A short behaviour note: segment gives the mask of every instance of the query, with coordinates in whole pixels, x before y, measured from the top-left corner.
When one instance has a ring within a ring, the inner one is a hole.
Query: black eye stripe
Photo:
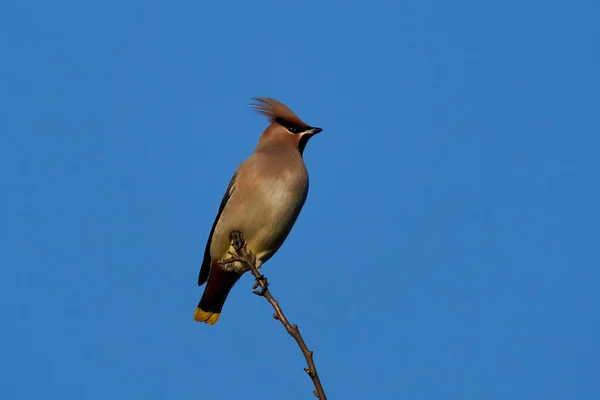
[[[290,123],[280,118],[277,118],[276,121],[281,125],[287,129],[290,133],[296,134],[302,132],[304,129]]]

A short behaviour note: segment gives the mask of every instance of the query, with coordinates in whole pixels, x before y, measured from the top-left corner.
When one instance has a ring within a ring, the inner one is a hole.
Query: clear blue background
[[[247,108],[250,96],[274,96],[288,105],[309,123],[325,129],[309,143],[304,156],[312,179],[308,201],[289,239],[264,270],[291,321],[298,323],[314,355],[330,399],[600,399],[599,184],[600,7],[597,1],[307,1],[297,2],[265,1],[3,1],[0,7],[0,228],[1,262],[0,399],[311,399],[311,388],[299,350],[272,316],[268,303],[250,293],[252,280],[248,275],[236,286],[217,325],[196,324],[191,317],[202,290],[195,285],[206,239],[221,197],[236,166],[251,153],[266,121]]]

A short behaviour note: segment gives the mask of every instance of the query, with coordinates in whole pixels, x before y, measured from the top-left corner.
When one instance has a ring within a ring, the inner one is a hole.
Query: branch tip
[[[280,321],[289,334],[295,339],[299,347],[307,362],[308,366],[303,369],[312,380],[315,388],[312,392],[319,400],[327,400],[326,396],[316,370],[316,367],[313,360],[313,351],[309,350],[300,333],[297,324],[291,325],[285,316],[278,303],[273,297],[268,289],[269,285],[267,278],[259,272],[256,266],[256,257],[251,252],[247,251],[247,245],[241,232],[239,231],[231,231],[230,236],[231,245],[235,250],[235,252],[228,251],[229,257],[220,261],[220,265],[226,265],[235,262],[239,262],[246,265],[256,279],[252,287],[252,293],[266,298],[275,311],[273,318]]]

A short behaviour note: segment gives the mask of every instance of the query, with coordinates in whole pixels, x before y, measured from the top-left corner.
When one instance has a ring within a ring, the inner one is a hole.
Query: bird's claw
[[[246,248],[246,244],[243,235],[240,231],[232,231],[230,234],[230,238],[232,247],[238,252],[244,251],[245,253]]]

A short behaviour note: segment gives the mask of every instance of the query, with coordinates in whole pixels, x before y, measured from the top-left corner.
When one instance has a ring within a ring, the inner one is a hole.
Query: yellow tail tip
[[[214,325],[219,319],[220,315],[220,313],[207,312],[197,307],[194,314],[194,318],[196,322],[205,322],[210,325]]]

